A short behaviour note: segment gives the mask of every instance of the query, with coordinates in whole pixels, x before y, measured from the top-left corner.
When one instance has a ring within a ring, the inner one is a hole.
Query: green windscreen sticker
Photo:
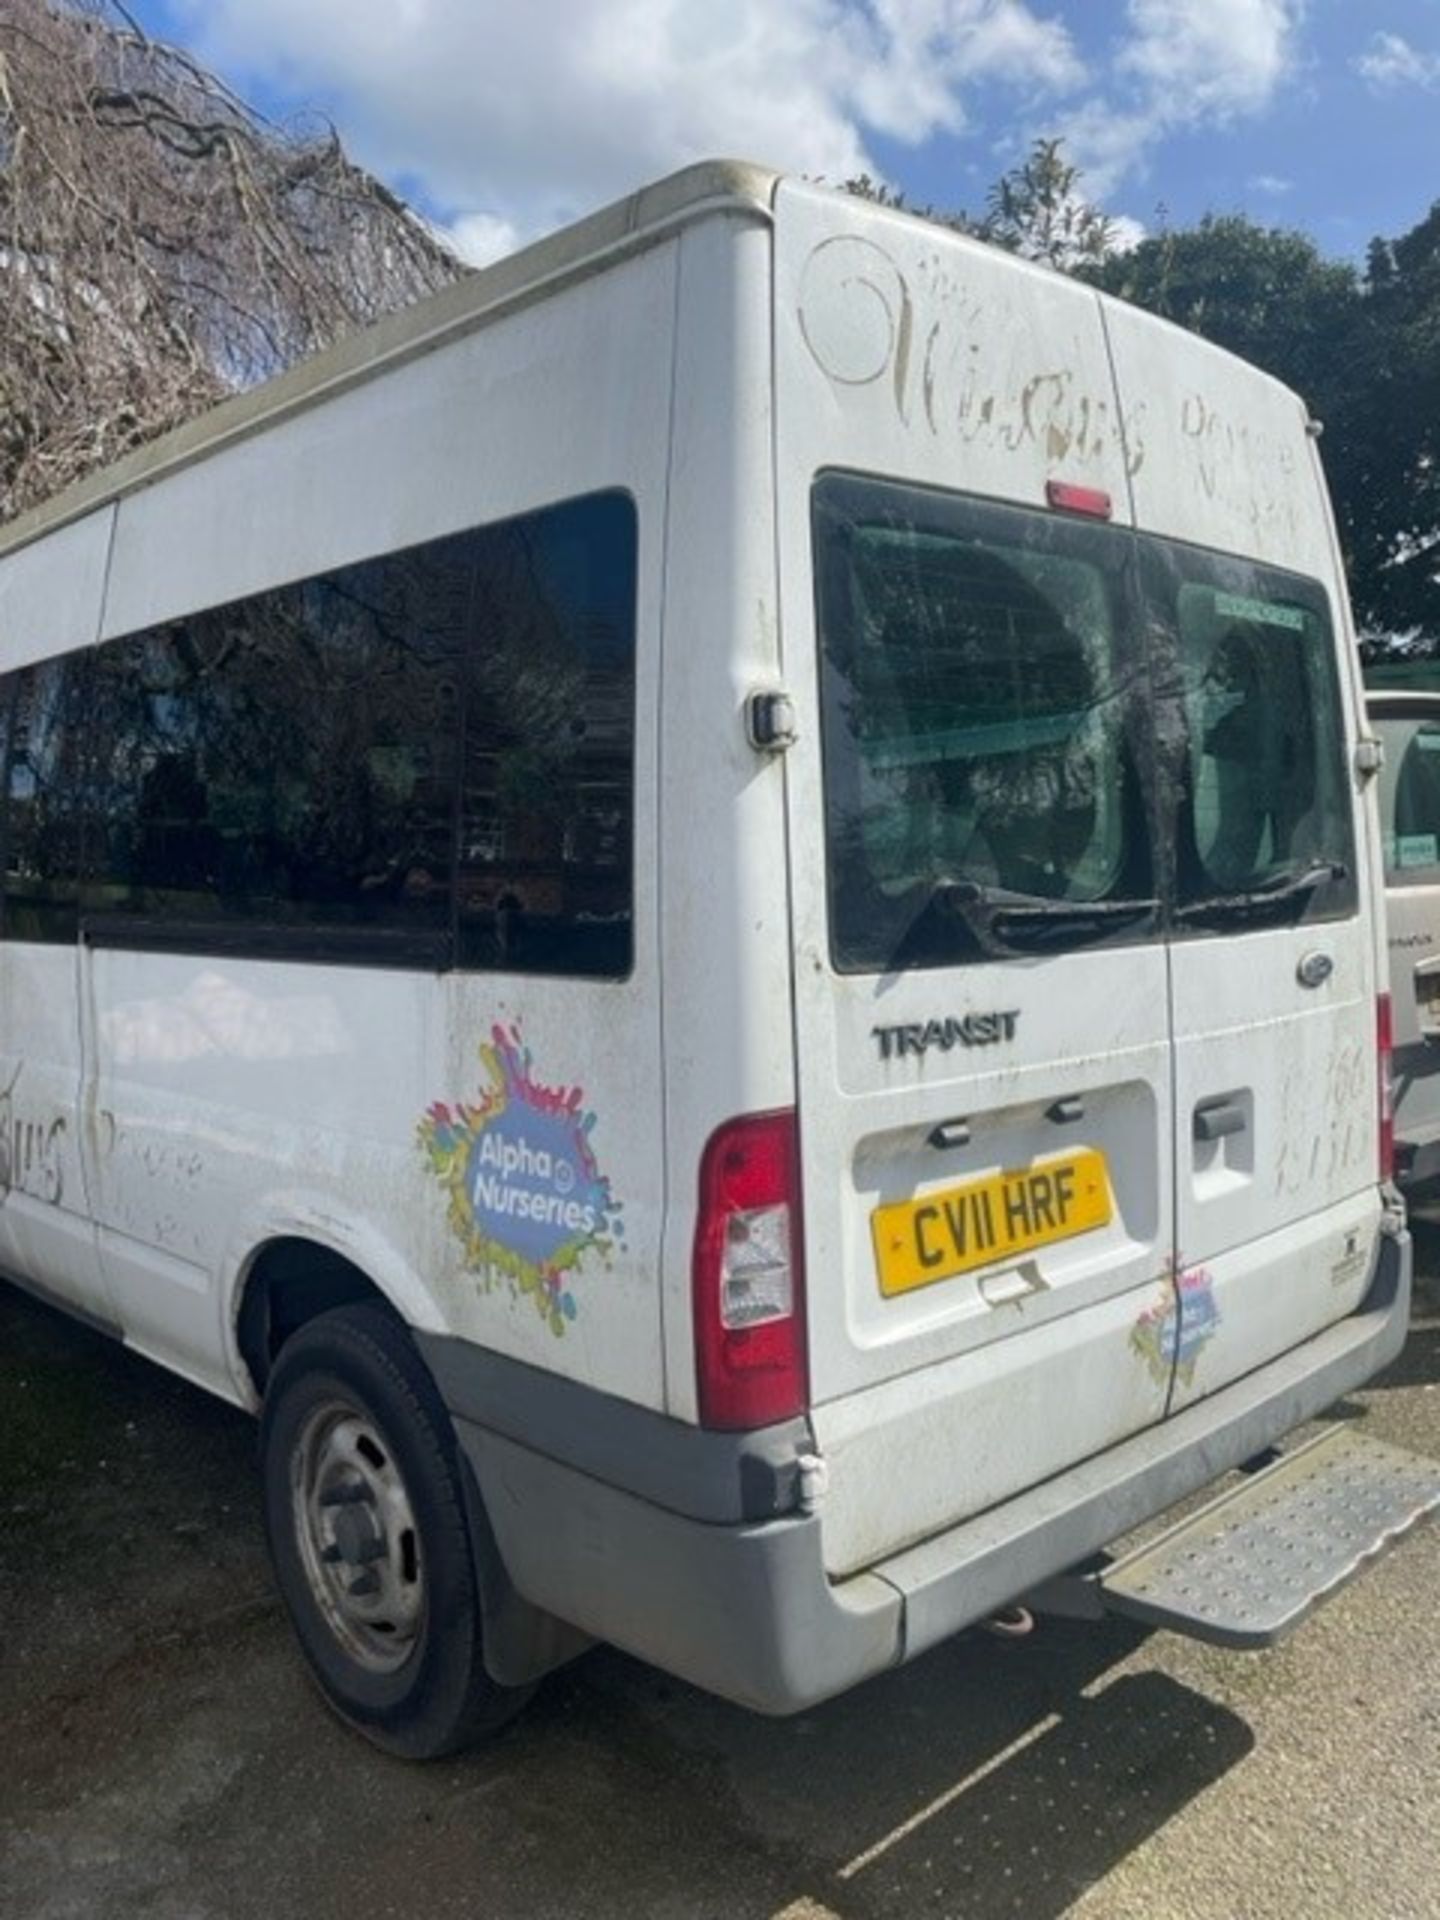
[[[1394,865],[1401,868],[1415,866],[1426,866],[1440,863],[1440,842],[1434,834],[1404,834],[1396,836]]]
[[[1245,596],[1216,592],[1214,599],[1216,616],[1303,632],[1306,617],[1302,610]]]

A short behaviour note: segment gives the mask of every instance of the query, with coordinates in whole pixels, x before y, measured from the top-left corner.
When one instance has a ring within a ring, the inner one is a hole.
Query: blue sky
[[[353,154],[421,204],[474,259],[486,258],[703,154],[729,153],[836,178],[865,167],[920,201],[979,209],[987,186],[1038,134],[1063,133],[1098,202],[1136,231],[1221,210],[1309,231],[1326,253],[1361,256],[1371,235],[1403,233],[1440,197],[1440,0],[1144,0],[555,0],[289,0],[130,0],[149,29],[189,46],[247,96],[281,117],[313,105],[332,117]]]

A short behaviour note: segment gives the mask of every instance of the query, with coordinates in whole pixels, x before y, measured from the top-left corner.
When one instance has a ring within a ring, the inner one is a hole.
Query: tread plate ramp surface
[[[1440,1463],[1336,1425],[1329,1428],[1106,1569],[1099,1580],[1106,1610],[1222,1645],[1251,1648],[1272,1645],[1368,1563],[1440,1506]]]

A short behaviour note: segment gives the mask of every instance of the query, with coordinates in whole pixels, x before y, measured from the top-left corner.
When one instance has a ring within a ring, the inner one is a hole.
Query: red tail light
[[[1386,1181],[1393,1180],[1395,1169],[1395,1140],[1392,1069],[1393,1045],[1392,1005],[1390,995],[1386,993],[1377,997],[1377,1027],[1379,1087],[1379,1143],[1380,1177]]]
[[[808,1401],[797,1122],[793,1110],[733,1118],[715,1131],[702,1154],[692,1270],[695,1349],[700,1420],[706,1428],[750,1430],[803,1412]]]

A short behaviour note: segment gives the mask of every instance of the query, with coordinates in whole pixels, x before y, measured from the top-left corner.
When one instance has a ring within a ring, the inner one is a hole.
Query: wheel
[[[379,1306],[353,1305],[328,1312],[303,1326],[282,1348],[267,1389],[261,1423],[264,1518],[276,1579],[304,1653],[326,1699],[340,1716],[379,1746],[408,1758],[431,1758],[452,1752],[502,1724],[525,1703],[531,1689],[499,1686],[484,1667],[482,1615],[453,1429],[423,1364],[400,1323]]]

